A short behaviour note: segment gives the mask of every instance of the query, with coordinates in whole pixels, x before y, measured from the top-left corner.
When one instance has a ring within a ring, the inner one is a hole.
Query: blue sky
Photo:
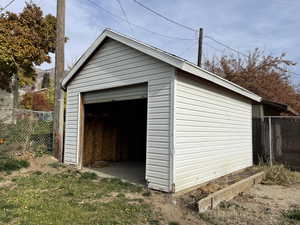
[[[300,1],[296,0],[229,0],[225,1],[219,0],[139,0],[140,2],[173,19],[196,29],[203,27],[206,34],[242,52],[246,53],[258,47],[275,56],[285,52],[288,58],[299,64],[291,70],[300,74]],[[126,12],[130,22],[164,35],[170,36],[175,38],[168,38],[148,32],[135,26],[130,27],[126,22],[112,16],[87,0],[66,0],[66,34],[70,39],[66,45],[66,65],[71,66],[106,27],[110,28],[167,51],[180,56],[195,63],[197,56],[196,33],[168,22],[137,5],[133,0],[120,0]],[[233,52],[206,38],[204,38],[204,57],[210,57],[223,53],[232,54]],[[124,17],[117,0],[92,0],[102,7],[119,16]],[[56,8],[56,0],[32,0],[37,4],[47,13],[55,14]],[[24,6],[25,0],[17,0],[7,9],[18,13]],[[300,75],[291,74],[295,84],[300,82]],[[0,6],[4,6],[10,0],[0,0]],[[48,68],[54,65],[43,64],[42,68]],[[190,40],[180,40],[175,37],[185,38]]]

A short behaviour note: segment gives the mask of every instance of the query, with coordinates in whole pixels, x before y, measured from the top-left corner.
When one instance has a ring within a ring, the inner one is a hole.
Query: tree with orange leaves
[[[204,68],[225,78],[253,92],[267,100],[273,101],[289,105],[297,111],[300,112],[300,94],[296,86],[292,84],[291,75],[289,71],[290,67],[297,65],[293,61],[285,59],[286,55],[282,53],[280,56],[276,57],[269,55],[265,55],[263,51],[256,49],[250,53],[247,58],[242,58],[231,55],[224,55],[220,57],[215,57],[211,60],[206,60],[204,64]]]

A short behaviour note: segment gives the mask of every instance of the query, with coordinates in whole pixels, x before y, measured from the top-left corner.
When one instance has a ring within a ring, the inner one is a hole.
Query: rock
[[[209,193],[213,193],[221,189],[221,188],[218,184],[210,183],[209,184],[205,185],[207,186],[201,187],[198,189],[202,191],[202,192]]]

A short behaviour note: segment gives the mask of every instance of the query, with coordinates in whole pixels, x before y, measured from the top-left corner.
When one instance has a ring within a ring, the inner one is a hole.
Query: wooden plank
[[[80,128],[79,129],[79,166],[81,169],[82,165],[83,154],[84,144],[84,120],[85,122],[84,100],[81,94],[80,93],[79,99],[80,97],[79,110],[79,116],[80,114],[79,122],[80,120],[79,124]]]

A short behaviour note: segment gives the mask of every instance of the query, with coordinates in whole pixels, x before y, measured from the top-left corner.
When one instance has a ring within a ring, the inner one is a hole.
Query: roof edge
[[[64,78],[61,83],[62,88],[65,89],[72,78],[76,73],[84,64],[88,59],[104,40],[107,37],[120,42],[126,45],[144,53],[162,61],[184,71],[192,74],[212,82],[218,85],[226,88],[241,95],[251,99],[257,102],[261,102],[262,98],[259,96],[242,87],[219,76],[213,73],[203,69],[192,63],[177,56],[171,54],[162,50],[141,42],[132,38],[116,32],[110,29],[106,28],[101,34],[94,42],[78,60],[68,74]]]

